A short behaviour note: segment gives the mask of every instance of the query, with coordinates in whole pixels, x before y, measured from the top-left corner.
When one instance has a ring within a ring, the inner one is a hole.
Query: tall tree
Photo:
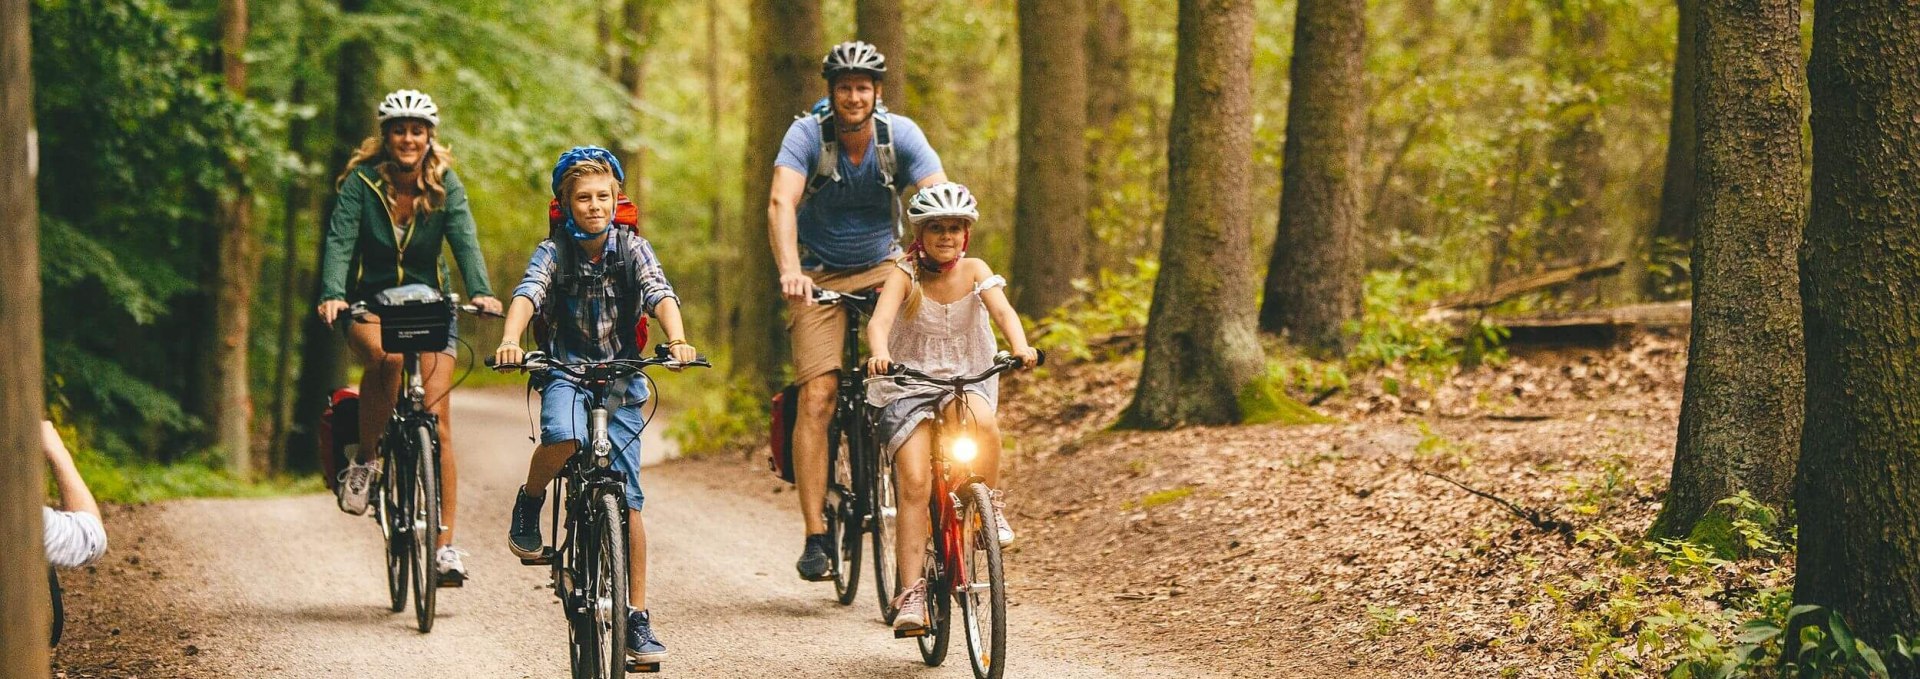
[[[795,114],[806,109],[824,91],[820,79],[822,21],[819,0],[754,0],[750,7],[750,91],[742,229],[738,242],[744,254],[738,272],[732,331],[733,376],[741,381],[774,389],[780,385],[786,335],[782,321],[776,267],[768,242],[768,201],[775,158],[783,137]]]
[[[1693,250],[1693,329],[1670,489],[1652,531],[1659,536],[1685,537],[1699,526],[1704,534],[1726,535],[1730,516],[1715,511],[1715,503],[1742,490],[1779,511],[1788,505],[1799,447],[1804,380],[1796,254],[1806,216],[1802,155],[1803,58],[1800,45],[1799,0],[1702,0],[1695,45],[1701,71],[1695,98],[1700,122],[1695,196],[1698,235]]]
[[[367,135],[374,118],[373,113],[378,102],[374,78],[379,61],[373,41],[362,37],[340,43],[335,55],[334,103],[332,154],[322,176],[330,179],[343,169],[352,151]],[[311,315],[303,314],[303,336],[300,374],[298,379],[292,432],[289,437],[289,451],[318,455],[318,432],[312,428],[326,408],[330,390],[346,383],[344,348],[340,335]],[[368,0],[339,0],[338,6],[342,15],[349,18],[367,13]],[[316,275],[308,300],[318,302],[321,282]],[[331,198],[321,216],[322,225],[329,220],[333,204]],[[316,262],[320,260],[318,250],[324,248],[324,239],[316,239]]]
[[[1239,422],[1244,416],[1240,395],[1255,383],[1263,364],[1255,330],[1252,291],[1245,283],[1252,276],[1251,233],[1252,98],[1251,91],[1252,40],[1254,24],[1252,0],[1180,0],[1178,13],[1174,101],[1168,139],[1169,197],[1158,275],[1145,338],[1145,358],[1135,396],[1121,419],[1124,426],[1151,428]]]
[[[1636,251],[1645,264],[1658,254],[1662,241],[1685,243],[1693,238],[1695,227],[1695,163],[1698,140],[1695,90],[1697,81],[1697,51],[1695,38],[1700,17],[1699,0],[1678,0],[1677,39],[1673,70],[1667,154],[1658,216],[1649,233],[1636,240]],[[1643,278],[1641,293],[1649,295],[1659,294],[1658,286],[1664,282],[1650,275]]]
[[[705,57],[707,120],[707,140],[721,139],[721,113],[723,109],[720,55],[726,52],[721,47],[719,26],[721,13],[718,0],[707,0],[705,7],[706,50]],[[710,312],[697,315],[705,318],[704,338],[718,346],[730,346],[731,325],[725,312],[729,309],[728,294],[724,285],[727,257],[723,253],[714,259],[709,268]],[[724,241],[724,192],[719,189],[725,173],[725,160],[720,153],[708,153],[709,166],[708,245],[717,249]]]
[[[608,73],[619,81],[632,106],[629,119],[637,120],[645,101],[644,93],[648,62],[648,49],[651,44],[652,23],[647,0],[621,0],[619,29],[608,43],[612,46]],[[635,206],[644,226],[648,214],[647,163],[647,148],[633,133],[641,127],[635,123],[615,136],[612,149],[622,162],[625,175],[626,193]]]
[[[218,237],[213,316],[213,359],[209,365],[202,415],[213,425],[212,440],[224,453],[230,471],[244,478],[255,472],[251,441],[253,408],[249,391],[249,340],[250,314],[258,267],[252,215],[252,199],[246,185],[244,159],[235,158],[229,192],[220,198],[216,213]],[[228,95],[242,100],[247,96],[247,69],[245,55],[248,39],[248,9],[246,0],[221,0],[218,8],[221,37],[220,62]]]
[[[281,261],[277,293],[279,314],[275,345],[276,351],[271,397],[271,426],[269,440],[269,469],[275,472],[317,470],[317,457],[289,455],[290,414],[289,385],[293,378],[293,355],[297,347],[295,336],[301,319],[306,318],[307,301],[297,294],[298,282],[314,275],[304,267],[298,252],[299,231],[303,217],[313,216],[313,178],[302,173],[290,173],[282,186]],[[293,156],[306,159],[310,117],[296,116],[288,121],[288,150]],[[305,68],[295,67],[287,103],[296,108],[308,104],[309,73]],[[309,43],[304,37],[295,37],[296,64],[310,58]]]
[[[1087,24],[1084,0],[1021,0],[1017,5],[1021,48],[1017,183],[1012,271],[1014,302],[1025,314],[1043,316],[1076,295],[1070,281],[1084,273],[1087,241],[1086,124],[1087,78],[1084,35]]]
[[[1608,27],[1600,6],[1580,0],[1552,0],[1549,11],[1553,45],[1548,62],[1549,75],[1557,86],[1566,90],[1553,113],[1556,130],[1546,149],[1550,161],[1558,170],[1558,178],[1548,186],[1546,212],[1536,253],[1538,262],[1549,265],[1603,260],[1615,254],[1614,234],[1606,232],[1599,205],[1607,178],[1603,136],[1600,129],[1598,83]],[[1599,294],[1599,284],[1583,283],[1569,286],[1576,296],[1589,297]]]
[[[856,38],[874,44],[887,59],[887,71],[885,94],[889,106],[908,112],[912,111],[911,87],[907,77],[908,56],[903,13],[902,0],[856,0]]]
[[[1808,71],[1812,97],[1813,166],[1811,211],[1801,255],[1806,343],[1806,412],[1795,504],[1800,527],[1795,602],[1825,605],[1842,614],[1860,639],[1881,646],[1892,633],[1912,634],[1920,628],[1920,459],[1913,442],[1920,440],[1920,381],[1915,380],[1914,338],[1920,334],[1920,274],[1912,265],[1920,255],[1920,173],[1914,170],[1920,147],[1920,5],[1833,0],[1815,4],[1813,45]]]
[[[1360,162],[1367,102],[1364,89],[1365,0],[1301,0],[1297,7],[1286,140],[1283,153],[1282,194],[1276,239],[1264,286],[1265,296],[1260,313],[1260,329],[1274,333],[1287,332],[1294,342],[1318,352],[1337,352],[1343,350],[1343,324],[1359,315],[1363,282],[1362,239],[1363,220],[1359,200],[1362,169]]]
[[[0,397],[0,535],[0,607],[0,676],[39,679],[48,676],[49,598],[45,555],[41,549],[43,522],[41,510],[44,493],[39,421],[43,418],[42,390],[33,387],[42,383],[42,354],[38,208],[35,190],[37,175],[33,134],[33,101],[28,0],[0,0],[0,237],[11,245],[13,265],[0,270],[0,299],[7,307],[7,322],[0,324],[0,339],[10,349],[0,353],[0,381],[15,386]]]
[[[1119,120],[1131,105],[1131,23],[1123,0],[1092,0],[1086,39],[1087,71],[1087,120],[1088,134],[1086,167],[1088,180],[1088,237],[1087,275],[1095,275],[1101,267],[1119,269],[1133,253],[1112,246],[1102,238],[1096,221],[1103,216],[1111,218],[1108,193],[1099,189],[1130,170],[1113,161],[1113,156],[1126,145]]]

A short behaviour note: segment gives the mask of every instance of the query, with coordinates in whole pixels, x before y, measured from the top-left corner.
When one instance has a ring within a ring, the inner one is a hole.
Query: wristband
[[[510,346],[516,348],[520,348],[520,346],[516,340],[502,340],[500,344],[501,347],[505,347]]]

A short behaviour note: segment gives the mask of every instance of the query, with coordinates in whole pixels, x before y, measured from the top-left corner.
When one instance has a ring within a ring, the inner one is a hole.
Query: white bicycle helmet
[[[437,106],[429,96],[416,90],[402,89],[388,94],[378,106],[378,122],[383,124],[390,120],[401,119],[421,119],[437,127],[440,121]]]
[[[886,59],[874,45],[861,41],[848,41],[834,46],[823,60],[822,77],[830,82],[838,75],[853,73],[866,74],[877,80],[882,79],[886,71]]]
[[[916,226],[929,219],[949,217],[965,218],[970,224],[978,220],[979,216],[976,200],[966,186],[953,182],[947,182],[928,187],[916,193],[908,203],[908,220]]]

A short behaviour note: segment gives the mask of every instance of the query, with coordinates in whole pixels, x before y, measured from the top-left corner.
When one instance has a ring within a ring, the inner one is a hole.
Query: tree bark
[[[303,344],[293,422],[289,439],[290,453],[318,456],[318,431],[314,428],[328,405],[330,391],[346,383],[344,344],[339,334],[312,315],[302,314]],[[336,52],[335,103],[333,122],[333,151],[324,176],[331,177],[343,169],[352,151],[371,131],[377,95],[373,79],[379,60],[372,42],[363,38],[342,43]],[[368,0],[339,0],[340,13],[349,16],[366,12]],[[316,274],[308,300],[318,303],[321,282]],[[330,219],[333,202],[330,198],[321,215],[321,225]],[[324,238],[316,239],[315,263],[321,259],[318,253],[324,249]]]
[[[269,470],[276,473],[292,471],[312,471],[318,469],[313,456],[289,456],[288,439],[290,423],[289,390],[293,375],[293,356],[297,321],[305,316],[306,304],[296,294],[297,282],[310,273],[303,272],[297,246],[301,214],[311,214],[313,178],[291,173],[284,184],[281,244],[281,265],[278,293],[279,320],[275,344],[277,348],[271,396],[271,431],[269,441]],[[306,152],[309,118],[295,117],[288,122],[288,147],[291,154],[304,159]],[[289,103],[296,108],[307,103],[308,79],[296,70],[289,94]],[[306,40],[298,38],[295,53],[303,60],[310,57]]]
[[[1702,0],[1694,48],[1701,68],[1696,98],[1700,133],[1694,213],[1700,218],[1693,253],[1693,317],[1686,380],[1670,488],[1652,532],[1666,538],[1694,534],[1708,542],[1725,541],[1732,513],[1716,510],[1716,502],[1742,491],[1780,512],[1788,505],[1799,448],[1804,381],[1796,253],[1806,215],[1802,157],[1803,56],[1800,47],[1799,0]]]
[[[724,106],[721,82],[720,56],[723,52],[720,41],[720,10],[718,0],[707,0],[705,22],[708,49],[705,60],[707,99],[707,139],[715,140],[721,139],[721,112]],[[723,250],[718,252],[709,267],[709,313],[695,315],[703,317],[707,341],[717,346],[731,346],[728,295],[724,283],[726,270],[733,262]],[[720,179],[725,176],[725,160],[720,153],[708,153],[710,178],[708,185],[711,189],[708,210],[708,243],[717,250],[724,241],[724,198]],[[741,247],[751,248],[750,244]]]
[[[1263,364],[1256,336],[1250,279],[1252,126],[1251,72],[1254,19],[1252,0],[1181,0],[1179,4],[1174,102],[1168,138],[1169,196],[1159,272],[1146,334],[1145,358],[1135,396],[1122,418],[1122,426],[1159,429],[1181,425],[1234,423],[1243,419],[1242,392],[1255,383]]]
[[[1597,82],[1607,31],[1604,17],[1597,8],[1572,0],[1557,0],[1550,15],[1555,48],[1549,64],[1550,76],[1575,88],[1554,113],[1556,132],[1546,148],[1550,160],[1558,169],[1559,181],[1548,188],[1546,212],[1536,253],[1537,261],[1553,265],[1604,260],[1616,255],[1612,237],[1600,212],[1600,201],[1606,185],[1607,167],[1604,156],[1604,139],[1599,128]],[[1602,286],[1592,283],[1575,287],[1575,298],[1597,297]]]
[[[644,89],[648,63],[647,52],[652,40],[652,28],[646,0],[622,0],[620,29],[611,42],[615,47],[610,72],[621,84],[631,103],[630,119],[637,119],[644,101]],[[624,134],[615,138],[612,151],[621,159],[625,176],[625,191],[635,206],[643,229],[647,222],[649,195],[647,180],[647,150],[643,144],[634,143]],[[635,123],[627,132],[640,129]]]
[[[824,89],[819,78],[822,26],[820,0],[754,0],[750,7],[751,82],[742,227],[738,242],[745,255],[738,269],[736,316],[730,336],[733,340],[733,377],[748,383],[762,385],[770,393],[780,387],[787,342],[776,266],[769,247],[767,211],[774,161],[784,135],[796,113],[806,110]]]
[[[1023,0],[1018,3],[1021,82],[1014,251],[1011,288],[1017,309],[1038,318],[1077,296],[1070,282],[1085,272],[1087,225],[1086,147],[1085,143],[1087,90],[1084,34],[1087,24],[1084,0]]]
[[[1635,245],[1641,257],[1650,263],[1662,240],[1685,243],[1692,239],[1695,229],[1695,160],[1698,141],[1695,88],[1698,52],[1695,38],[1700,17],[1699,0],[1678,0],[1677,40],[1672,81],[1671,109],[1667,155],[1658,217],[1649,234],[1641,238]],[[1642,276],[1641,293],[1651,296],[1658,295],[1660,281],[1651,276]]]
[[[913,111],[911,86],[908,80],[908,62],[902,0],[856,0],[856,38],[872,44],[886,57],[887,72],[883,94],[890,106],[905,111]]]
[[[42,374],[41,297],[33,126],[33,97],[28,0],[0,0],[0,237],[12,246],[12,264],[0,271],[0,299],[7,307],[7,322],[0,324],[0,339],[10,349],[0,353],[0,382],[11,386],[0,398],[0,546],[0,612],[0,676],[39,679],[48,677],[49,599],[46,562],[42,544],[43,521],[40,507],[45,496],[39,422],[43,417]]]
[[[1086,275],[1095,277],[1101,268],[1121,270],[1135,253],[1123,243],[1111,242],[1101,237],[1099,221],[1118,222],[1121,218],[1107,202],[1108,193],[1100,188],[1119,179],[1126,169],[1114,166],[1113,155],[1124,147],[1126,130],[1119,123],[1131,104],[1131,25],[1123,0],[1093,0],[1097,5],[1089,7],[1090,19],[1087,31],[1087,125],[1089,132],[1087,146],[1088,253],[1086,257]],[[1111,239],[1119,235],[1116,230],[1108,232]],[[1109,230],[1119,224],[1108,223]]]
[[[1801,254],[1806,342],[1806,415],[1795,501],[1801,528],[1795,602],[1825,605],[1842,614],[1858,637],[1883,649],[1889,634],[1920,631],[1920,460],[1913,443],[1920,440],[1920,381],[1915,381],[1915,337],[1920,334],[1920,275],[1912,264],[1920,255],[1920,172],[1914,167],[1920,151],[1920,5],[1833,0],[1816,4],[1809,75],[1812,97],[1813,166],[1811,213]]]
[[[213,359],[209,365],[209,387],[203,416],[213,427],[213,442],[226,456],[229,471],[241,478],[251,477],[257,470],[251,442],[252,403],[249,391],[249,334],[251,305],[258,270],[251,197],[246,185],[244,160],[235,158],[228,194],[220,198],[217,211],[218,253],[214,300]],[[225,86],[232,97],[246,99],[247,75],[245,52],[248,40],[248,9],[246,0],[221,0],[219,7],[221,31],[221,63]]]
[[[1284,147],[1282,194],[1276,239],[1265,282],[1265,296],[1260,313],[1260,329],[1274,333],[1287,333],[1294,342],[1315,352],[1338,353],[1345,349],[1343,324],[1359,316],[1363,283],[1362,238],[1363,221],[1358,198],[1363,169],[1360,163],[1366,102],[1364,84],[1365,0],[1300,0],[1296,21],[1286,142]]]

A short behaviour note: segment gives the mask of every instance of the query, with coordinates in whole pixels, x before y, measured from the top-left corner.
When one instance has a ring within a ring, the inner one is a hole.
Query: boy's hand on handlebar
[[[334,323],[341,312],[346,310],[349,306],[347,302],[343,300],[327,300],[320,303],[316,308],[316,312],[322,320],[329,324]]]
[[[869,357],[867,363],[868,375],[884,375],[888,373],[893,364],[889,355],[883,354],[880,354]]]
[[[669,369],[677,372],[683,370],[686,364],[693,362],[699,358],[698,352],[694,346],[683,341],[668,348],[669,356],[675,363],[667,365]]]
[[[494,356],[496,369],[503,372],[513,369],[524,360],[525,352],[517,343],[503,343],[496,350]]]

